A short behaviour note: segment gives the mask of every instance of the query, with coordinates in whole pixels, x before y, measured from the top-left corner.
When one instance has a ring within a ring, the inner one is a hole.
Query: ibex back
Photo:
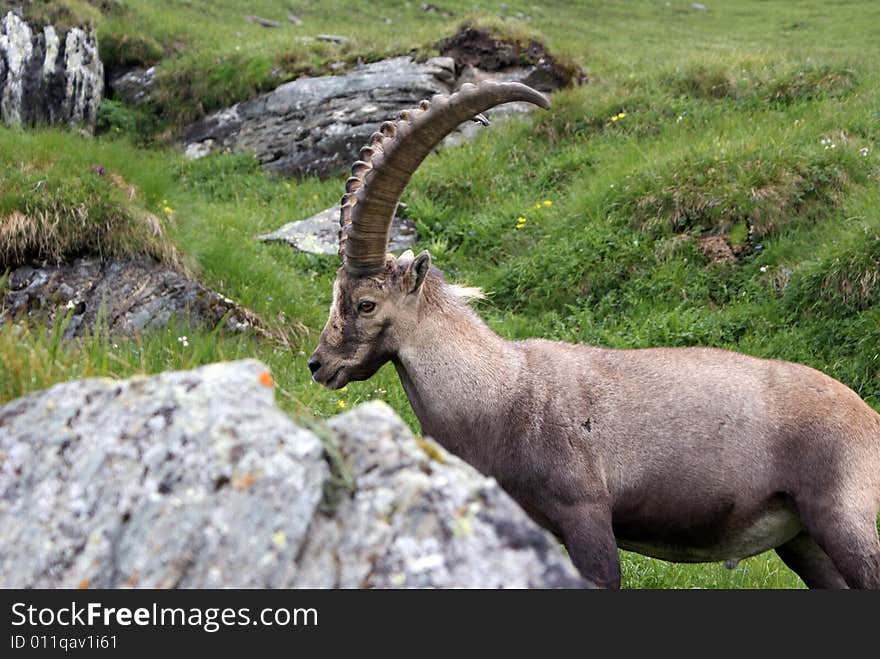
[[[339,268],[329,318],[309,363],[314,379],[332,389],[368,377],[392,360],[424,433],[497,480],[535,520],[561,537],[583,576],[600,587],[620,586],[618,546],[674,562],[734,561],[771,549],[811,587],[880,588],[880,542],[876,528],[880,496],[880,416],[846,386],[809,367],[708,348],[614,350],[542,340],[506,341],[494,333],[467,304],[476,291],[446,283],[427,252],[387,255],[388,231],[398,200],[409,178],[433,147],[461,122],[507,101],[528,101],[548,108],[544,96],[518,83],[467,85],[451,97],[437,97],[381,127],[355,164],[342,201]]]

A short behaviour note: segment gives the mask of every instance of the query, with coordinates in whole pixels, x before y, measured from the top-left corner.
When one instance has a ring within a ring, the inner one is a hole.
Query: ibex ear
[[[431,267],[431,257],[429,252],[426,250],[418,254],[412,261],[411,265],[408,267],[406,279],[409,283],[408,293],[414,293],[419,291]]]

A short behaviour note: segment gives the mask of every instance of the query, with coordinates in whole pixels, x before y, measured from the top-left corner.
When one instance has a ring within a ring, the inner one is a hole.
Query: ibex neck
[[[411,405],[421,424],[423,433],[434,438],[450,450],[466,458],[478,458],[471,452],[499,429],[499,424],[506,416],[509,402],[515,394],[514,382],[521,367],[521,356],[514,344],[499,337],[471,310],[459,304],[450,304],[441,309],[428,309],[421,319],[418,328],[406,345],[402,345],[394,362]]]

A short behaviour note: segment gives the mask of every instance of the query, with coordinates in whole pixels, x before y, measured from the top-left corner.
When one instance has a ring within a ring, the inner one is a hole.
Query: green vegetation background
[[[404,196],[419,226],[419,248],[427,248],[451,280],[481,286],[490,294],[479,310],[497,332],[512,339],[536,336],[616,347],[710,345],[812,365],[849,385],[874,407],[880,409],[880,50],[880,5],[872,0],[846,2],[727,0],[696,12],[687,1],[580,1],[484,3],[475,17],[472,0],[435,2],[455,15],[425,12],[417,2],[122,0],[66,0],[33,6],[37,19],[95,23],[106,63],[160,65],[158,100],[141,111],[108,100],[101,109],[99,137],[90,140],[71,132],[0,130],[0,273],[28,256],[56,259],[86,252],[110,254],[145,252],[198,273],[207,283],[285,330],[283,341],[262,341],[183,324],[129,339],[110,338],[99,328],[85,340],[63,344],[43,327],[0,326],[0,402],[77,376],[114,376],[192,367],[216,360],[256,356],[271,366],[281,404],[294,415],[326,416],[370,398],[386,399],[417,431],[418,426],[390,365],[369,381],[329,393],[310,383],[306,361],[326,317],[337,262],[254,241],[253,237],[338,202],[344,177],[284,181],[266,178],[251,157],[224,155],[188,163],[170,142],[177,128],[211,110],[241,100],[303,74],[324,74],[331,64],[412,52],[426,56],[467,17],[520,40],[537,35],[553,52],[585,68],[591,83],[556,95],[550,112],[487,129],[478,140],[427,159]],[[623,552],[625,587],[796,587],[801,582],[770,553],[749,560],[731,572],[718,565],[673,565]],[[735,258],[711,258],[712,236],[723,236]],[[300,39],[320,32],[346,35],[343,45]],[[276,20],[283,26],[270,30],[244,21],[245,13]],[[288,12],[304,20],[300,27],[286,21]],[[22,221],[38,230],[23,234]]]

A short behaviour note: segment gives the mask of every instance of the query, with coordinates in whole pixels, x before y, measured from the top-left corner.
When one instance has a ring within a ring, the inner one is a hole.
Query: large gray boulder
[[[485,79],[520,81],[543,92],[553,92],[565,86],[586,82],[586,74],[575,64],[556,61],[538,40],[523,42],[493,36],[488,32],[466,25],[454,35],[436,44],[441,56],[419,62],[410,57],[397,57],[358,66],[338,75],[299,79],[282,85],[272,92],[214,113],[186,129],[182,135],[188,158],[200,158],[218,150],[254,153],[267,170],[282,175],[331,174],[349,166],[371,134],[385,121],[394,119],[398,112],[434,95],[452,93],[466,82],[478,82]],[[528,103],[511,103],[485,113],[492,120],[503,119],[535,108]],[[455,144],[475,136],[477,127],[464,123],[461,130],[448,137],[442,146]],[[342,42],[346,37],[319,34],[318,39]]]
[[[359,66],[339,75],[303,78],[284,84],[271,92],[214,113],[189,127],[182,134],[187,156],[194,159],[219,151],[247,152],[254,154],[266,170],[279,175],[331,174],[350,166],[370,137],[384,122],[395,118],[400,110],[412,107],[436,94],[449,94],[467,82],[476,83],[487,79],[524,82],[544,91],[556,90],[565,84],[561,79],[549,76],[541,66],[523,65],[501,67],[488,71],[462,64],[451,57],[436,57],[421,63],[404,55]],[[528,103],[510,103],[485,112],[492,121],[501,120],[533,110],[535,106]],[[443,142],[442,146],[454,145],[477,135],[479,124],[466,122]]]
[[[270,233],[258,236],[259,240],[267,242],[284,242],[299,251],[315,254],[334,255],[339,252],[340,205],[336,204],[306,219],[286,223],[278,229]],[[411,220],[395,215],[390,226],[388,252],[397,253],[414,246],[416,237],[415,225]]]
[[[184,317],[192,323],[213,327],[222,322],[227,330],[264,333],[263,325],[255,314],[176,269],[161,263],[150,257],[140,257],[131,259],[84,257],[65,264],[22,265],[9,272],[6,289],[0,289],[0,322],[27,319],[32,322],[46,323],[52,327],[61,319],[68,319],[62,336],[67,339],[95,331],[96,322],[101,318],[110,334],[130,335],[166,326],[173,317]]]
[[[496,484],[427,440],[416,441],[401,420],[382,402],[368,403],[311,430],[296,424],[275,406],[271,377],[264,365],[249,360],[121,381],[96,379],[68,382],[0,406],[0,588],[31,587],[353,587],[572,587],[584,585],[555,539],[538,528]]]
[[[94,33],[76,27],[60,33],[51,25],[36,30],[17,15],[9,11],[0,21],[0,117],[6,126],[28,125],[80,125],[89,130],[93,129],[104,86],[103,66],[98,55],[97,41]]]
[[[282,85],[271,92],[213,114],[190,127],[182,134],[188,153],[194,156],[204,155],[217,148],[254,153],[268,171],[282,175],[305,174],[327,174],[349,165],[358,150],[379,127],[402,108],[414,106],[422,99],[448,92],[455,75],[453,59],[436,57],[420,64],[409,57],[397,57],[357,67],[342,75],[298,79]]]

